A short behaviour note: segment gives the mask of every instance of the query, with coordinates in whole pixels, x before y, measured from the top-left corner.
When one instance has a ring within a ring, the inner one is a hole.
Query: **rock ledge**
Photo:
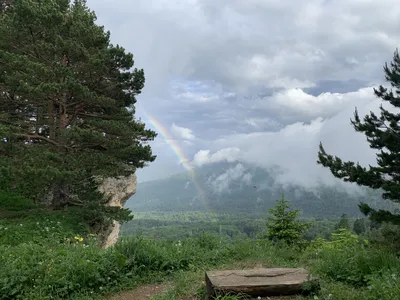
[[[111,196],[110,202],[106,205],[112,206],[123,207],[126,201],[132,196],[136,193],[137,176],[133,174],[129,176],[122,176],[115,178],[107,178],[103,180],[99,179],[102,182],[99,188],[100,192],[101,192],[108,196]],[[108,228],[104,234],[104,242],[103,247],[107,248],[113,245],[117,242],[120,230],[120,226],[119,222],[114,221],[112,225]]]

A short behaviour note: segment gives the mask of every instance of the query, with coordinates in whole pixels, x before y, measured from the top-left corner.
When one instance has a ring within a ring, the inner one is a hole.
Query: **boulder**
[[[313,283],[314,281],[308,271],[302,268],[263,268],[261,269],[237,270],[209,271],[205,273],[205,278],[207,289],[207,299],[208,299],[217,294],[246,294],[252,296],[266,296],[291,295],[303,293],[306,290],[304,285],[307,283]]]

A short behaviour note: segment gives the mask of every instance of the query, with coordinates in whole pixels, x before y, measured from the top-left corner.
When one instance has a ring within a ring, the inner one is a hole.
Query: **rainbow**
[[[166,142],[170,147],[179,159],[179,163],[182,164],[189,174],[201,200],[205,206],[206,210],[210,211],[209,202],[203,189],[200,184],[194,169],[190,163],[190,160],[186,157],[184,152],[178,144],[175,138],[173,138],[166,128],[154,117],[147,113],[145,109],[141,107],[142,112],[148,121],[162,136]]]

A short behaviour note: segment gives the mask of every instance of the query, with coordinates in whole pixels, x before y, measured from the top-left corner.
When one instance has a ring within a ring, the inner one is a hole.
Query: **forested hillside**
[[[350,216],[360,216],[358,205],[360,201],[368,203],[374,207],[377,205],[389,208],[396,208],[391,202],[382,202],[381,191],[355,187],[348,189],[343,184],[329,185],[321,183],[315,187],[311,188],[277,182],[275,174],[279,171],[274,169],[268,170],[240,163],[220,163],[197,169],[197,180],[196,185],[188,174],[184,173],[172,176],[165,179],[141,183],[138,184],[137,192],[125,205],[135,212],[156,211],[208,211],[238,213],[242,212],[253,213],[266,213],[268,210],[283,193],[292,202],[294,207],[302,210],[302,216],[309,217],[340,217],[344,212]],[[200,189],[204,192],[205,198],[201,197]],[[227,173],[231,175],[228,179]]]

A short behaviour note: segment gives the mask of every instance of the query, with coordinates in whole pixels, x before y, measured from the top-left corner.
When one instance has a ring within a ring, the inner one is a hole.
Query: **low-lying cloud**
[[[319,117],[307,123],[297,122],[286,126],[279,131],[271,132],[266,131],[227,135],[211,142],[209,150],[201,150],[194,157],[193,163],[205,162],[218,161],[242,161],[268,169],[278,166],[286,172],[278,174],[276,180],[281,183],[293,183],[302,185],[313,186],[322,182],[330,184],[337,182],[329,171],[316,163],[319,143],[322,142],[327,152],[340,157],[345,160],[349,160],[359,162],[364,165],[375,164],[375,152],[369,146],[364,135],[355,131],[350,123],[356,105],[361,116],[372,111],[378,112],[380,101],[373,94],[373,89],[362,89],[357,92],[341,95],[330,94],[323,97],[347,99],[348,102],[340,112],[328,118]],[[330,107],[331,100],[327,99],[320,105]],[[298,101],[299,107],[303,104]]]
[[[119,1],[117,5],[111,0],[88,0],[88,4],[97,13],[99,22],[111,31],[111,38],[114,44],[119,43],[134,54],[136,67],[145,69],[146,85],[137,101],[149,115],[171,131],[182,153],[196,166],[225,161],[245,161],[267,168],[277,164],[289,171],[282,175],[276,175],[280,181],[313,184],[319,180],[329,182],[333,180],[329,171],[316,164],[319,141],[322,141],[327,151],[343,158],[366,164],[375,162],[374,153],[368,146],[363,135],[355,132],[349,122],[357,105],[362,115],[379,107],[380,101],[374,97],[371,87],[381,83],[384,78],[382,65],[391,59],[393,51],[400,45],[400,7],[397,0],[330,1],[322,0],[295,1],[291,0],[250,0],[242,1],[220,0],[198,0],[178,1],[156,0]],[[139,181],[155,179],[185,170],[180,164],[181,158],[161,134],[152,145],[158,159],[148,167],[138,172]],[[139,106],[136,112],[138,117],[146,115]]]
[[[250,186],[251,183],[252,175],[246,168],[243,164],[239,163],[225,170],[222,174],[214,175],[209,177],[207,183],[211,188],[214,193],[223,193],[230,192],[231,185],[237,182],[240,182]]]
[[[192,162],[195,166],[200,167],[204,165],[222,162],[232,162],[237,161],[240,156],[240,149],[236,147],[232,147],[230,148],[226,148],[219,150],[212,154],[210,154],[210,150],[201,150],[199,151],[194,155],[193,162]]]

